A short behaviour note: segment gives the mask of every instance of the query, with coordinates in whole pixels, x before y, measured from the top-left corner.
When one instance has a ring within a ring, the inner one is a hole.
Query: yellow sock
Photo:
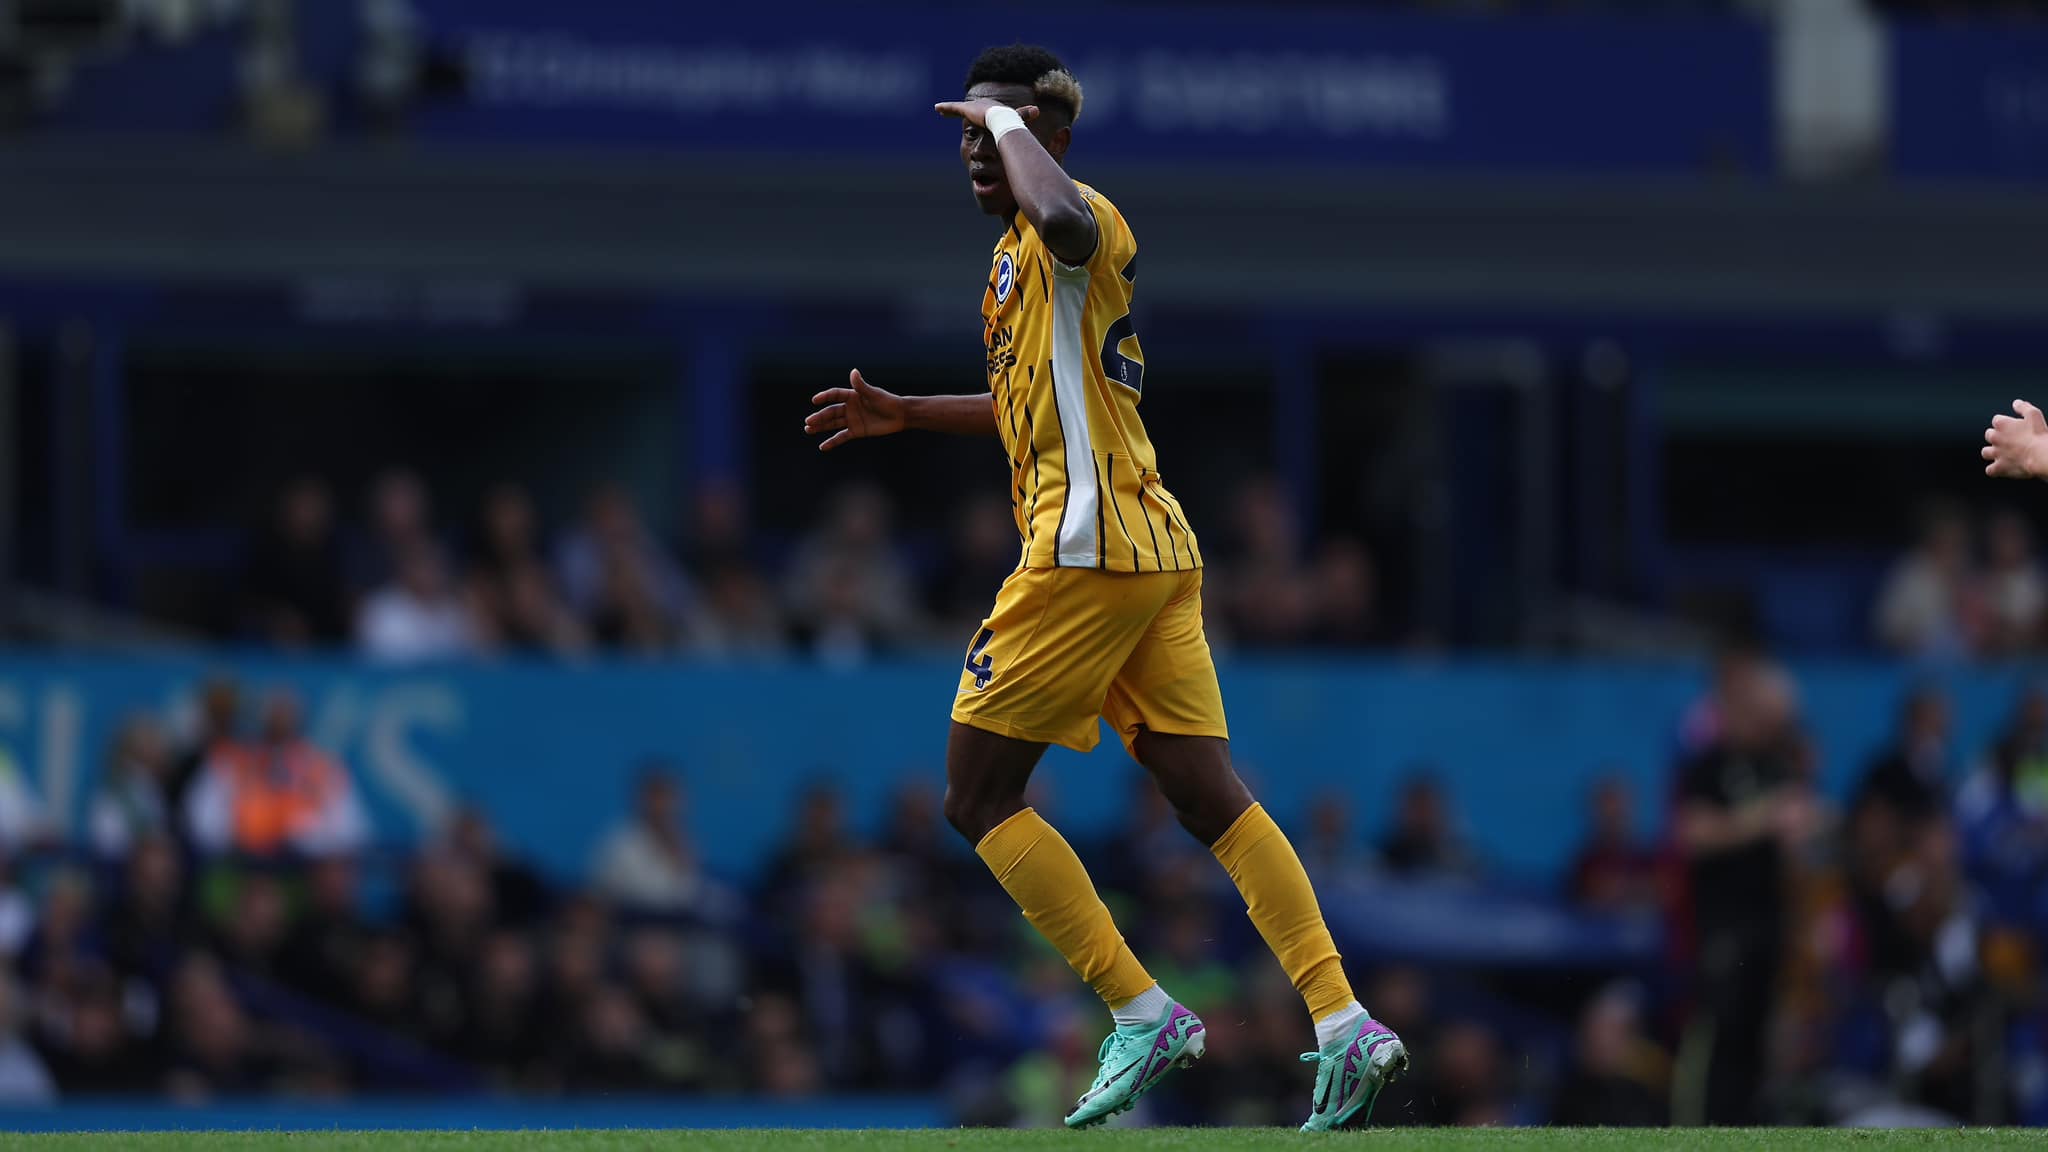
[[[1253,803],[1212,846],[1213,853],[1232,878],[1246,902],[1251,919],[1305,1001],[1313,1019],[1320,1020],[1355,999],[1307,874],[1283,832],[1259,804]]]
[[[1031,923],[1061,954],[1112,1010],[1120,1009],[1155,983],[1128,947],[1095,890],[1079,857],[1054,828],[1027,807],[990,831],[975,849]]]

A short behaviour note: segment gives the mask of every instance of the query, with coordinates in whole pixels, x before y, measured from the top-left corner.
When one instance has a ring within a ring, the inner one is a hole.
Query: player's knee
[[[991,819],[993,808],[986,796],[980,794],[982,790],[956,786],[948,786],[943,802],[943,814],[948,823],[971,845],[978,844],[994,825]]]

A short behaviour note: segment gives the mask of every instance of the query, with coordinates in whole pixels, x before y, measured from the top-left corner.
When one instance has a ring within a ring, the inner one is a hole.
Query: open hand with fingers
[[[902,397],[868,384],[856,368],[849,373],[849,386],[824,390],[812,396],[812,403],[819,407],[805,419],[805,432],[814,436],[831,432],[819,445],[820,451],[829,451],[850,440],[888,435],[904,430],[907,425],[906,404]]]
[[[2013,404],[2015,415],[1995,415],[1984,435],[1986,444],[1979,455],[1987,462],[1985,472],[1990,477],[2021,479],[2048,479],[2048,424],[2039,408],[2024,400],[2015,400]]]

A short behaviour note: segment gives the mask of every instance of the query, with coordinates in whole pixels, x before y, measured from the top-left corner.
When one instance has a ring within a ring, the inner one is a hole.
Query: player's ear
[[[1043,142],[1047,152],[1057,160],[1062,160],[1071,142],[1071,126],[1063,124],[1047,134]]]

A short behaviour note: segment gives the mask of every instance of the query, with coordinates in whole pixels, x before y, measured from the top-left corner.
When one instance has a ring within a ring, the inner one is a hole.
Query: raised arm
[[[938,112],[967,121],[969,133],[993,133],[1007,182],[1023,214],[1055,257],[1068,266],[1082,265],[1093,255],[1098,240],[1095,215],[1058,161],[1025,125],[1039,116],[1039,109],[1031,104],[1014,109],[993,99],[981,98],[935,104]]]
[[[993,398],[991,394],[902,397],[867,383],[857,368],[849,374],[849,386],[821,391],[811,399],[819,407],[805,419],[805,433],[815,436],[827,432],[831,433],[818,447],[827,452],[851,440],[883,436],[910,429],[969,435],[993,435],[996,431]]]

